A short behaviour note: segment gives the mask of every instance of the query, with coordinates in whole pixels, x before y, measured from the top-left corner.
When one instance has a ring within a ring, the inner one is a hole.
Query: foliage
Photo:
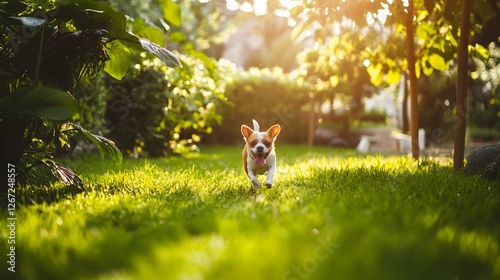
[[[211,57],[220,58],[223,48],[223,44],[235,28],[238,22],[235,18],[228,15],[225,11],[225,2],[217,1],[198,1],[182,0],[178,1],[166,0],[119,1],[115,0],[107,0],[110,4],[136,19],[146,19],[145,22],[158,29],[168,33],[169,47],[177,49],[182,49],[183,53],[195,51],[199,52]]]
[[[213,69],[209,69],[202,59],[181,55],[182,69],[173,69],[165,67],[158,59],[146,59],[141,63],[133,66],[121,82],[108,81],[108,88],[110,94],[106,114],[108,137],[114,140],[117,146],[131,156],[146,155],[154,157],[183,153],[197,149],[196,143],[201,140],[201,134],[212,132],[212,125],[220,122],[220,117],[216,110],[224,100],[223,90],[225,85],[224,76],[228,74],[212,60]]]
[[[124,84],[108,81],[107,85],[112,93],[107,104],[106,122],[109,132],[108,136],[131,156],[159,156],[184,153],[197,148],[196,143],[200,141],[203,134],[211,134],[213,125],[220,122],[220,117],[217,113],[218,106],[224,102],[223,91],[225,84],[225,77],[232,74],[225,71],[226,67],[207,55],[216,57],[220,56],[223,42],[229,35],[235,22],[229,21],[227,14],[223,14],[220,2],[180,1],[161,0],[157,1],[148,0],[126,2],[120,1],[109,1],[111,5],[125,11],[136,18],[128,22],[134,32],[141,35],[142,26],[146,26],[157,34],[149,40],[157,38],[160,30],[168,31],[169,46],[177,49],[184,54],[182,63],[188,66],[176,72],[157,66],[157,62],[147,56],[131,58],[135,65],[124,79]],[[149,66],[141,62],[142,58],[148,58]],[[230,71],[236,71],[232,68],[226,68]],[[152,69],[156,69],[159,73],[154,73]]]
[[[471,130],[469,136],[476,138],[494,138],[496,134],[494,130],[500,130],[499,118],[498,113],[500,109],[497,105],[498,101],[499,85],[499,75],[498,62],[499,50],[492,42],[488,49],[490,56],[486,62],[477,58],[473,58],[470,65],[471,73],[471,77],[469,82],[468,107],[468,124]],[[428,76],[424,76],[419,79],[420,105],[420,110],[419,119],[420,127],[425,128],[428,136],[433,143],[438,144],[451,140],[453,134],[455,109],[453,104],[455,104],[455,96],[449,93],[455,92],[456,88],[456,69],[439,72],[434,72]]]
[[[496,279],[500,277],[499,263],[500,259],[499,184],[452,172],[450,160],[429,159],[417,163],[406,157],[359,156],[352,151],[326,148],[292,147],[278,145],[278,170],[275,187],[253,193],[242,169],[239,147],[209,148],[203,153],[191,154],[182,159],[174,157],[158,159],[126,159],[119,167],[108,161],[96,163],[96,158],[85,158],[68,162],[90,187],[86,192],[72,193],[71,189],[58,184],[46,189],[34,186],[21,190],[16,197],[25,204],[15,212],[22,223],[16,224],[16,275],[23,279],[106,279],[113,278],[154,279],[175,278],[232,279],[415,279]],[[0,214],[0,248],[8,253],[6,211]],[[4,268],[0,273],[2,279],[8,279],[12,274]]]
[[[77,123],[91,132],[98,135],[106,135],[106,121],[105,116],[107,100],[109,99],[109,90],[105,83],[106,74],[101,72],[97,75],[92,77],[85,77],[80,80],[79,84],[74,93],[74,98],[79,102],[81,109],[79,113],[74,119]]]
[[[0,84],[0,130],[2,135],[12,135],[1,140],[0,151],[1,165],[5,167],[9,163],[15,165],[19,173],[26,172],[40,164],[47,166],[50,170],[68,184],[78,183],[79,179],[70,169],[58,165],[52,160],[51,151],[58,146],[63,146],[69,142],[67,138],[77,131],[97,145],[102,155],[107,154],[117,161],[121,161],[121,155],[112,142],[105,138],[92,134],[78,125],[69,123],[70,119],[79,112],[80,107],[72,95],[82,77],[95,75],[103,69],[117,78],[128,68],[129,54],[131,50],[147,51],[157,56],[168,66],[179,65],[179,61],[171,52],[148,40],[141,38],[126,30],[126,15],[114,10],[104,3],[86,0],[60,1],[57,7],[50,1],[43,10],[34,2],[25,3],[20,1],[1,2],[0,7],[0,21],[2,33],[0,44],[0,67],[1,71]],[[2,186],[6,178],[2,175]]]
[[[348,122],[348,118],[355,119],[359,117],[363,110],[362,100],[366,97],[371,96],[376,90],[371,86],[369,72],[364,65],[365,61],[361,53],[369,51],[377,35],[372,32],[358,32],[354,26],[350,25],[339,25],[337,34],[324,44],[316,44],[311,48],[305,51],[299,55],[300,74],[299,83],[305,83],[311,85],[311,95],[317,102],[322,103],[327,102],[332,109],[335,100],[342,102],[348,109],[343,114],[344,119]],[[330,118],[334,118],[336,113],[332,111]]]
[[[469,130],[469,137],[471,141],[484,142],[491,142],[498,141],[500,138],[500,129],[492,129],[486,128],[479,126],[471,126]]]
[[[446,142],[450,142],[453,138],[454,120],[454,113],[455,95],[451,93],[456,92],[456,71],[450,70],[441,72],[434,72],[428,76],[421,77],[418,82],[418,87],[420,100],[419,113],[419,127],[425,129],[428,140],[434,144],[442,144]]]
[[[296,26],[295,35],[300,34],[304,28],[308,29],[314,24],[320,25],[315,34],[315,41],[322,43],[329,38],[333,25],[341,21],[352,21],[357,26],[363,27],[367,25],[377,24],[381,31],[387,30],[391,32],[404,34],[407,49],[406,57],[400,57],[396,60],[390,59],[378,52],[373,52],[365,64],[375,86],[380,84],[384,78],[396,82],[405,70],[409,73],[409,92],[411,103],[411,116],[412,154],[415,159],[419,158],[418,139],[418,95],[417,80],[421,73],[427,75],[431,74],[434,70],[443,71],[449,68],[453,59],[458,58],[459,80],[456,93],[456,104],[457,108],[455,138],[455,166],[457,170],[463,168],[464,154],[465,123],[466,119],[464,107],[466,92],[467,60],[468,53],[485,60],[489,56],[485,47],[478,44],[472,45],[467,42],[470,35],[476,35],[494,14],[494,10],[498,11],[497,1],[484,0],[461,2],[464,8],[463,15],[457,1],[430,0],[404,1],[391,1],[381,0],[368,2],[359,0],[351,1],[330,1],[328,5],[324,5],[322,1],[300,1],[292,15],[305,19]],[[459,56],[457,56],[459,33],[461,40]],[[381,26],[391,26],[387,29]]]
[[[178,3],[183,15],[183,24],[172,28],[169,38],[172,42],[179,44],[184,52],[195,50],[194,56],[200,56],[195,53],[200,52],[210,57],[218,59],[221,57],[224,50],[224,45],[229,36],[235,31],[239,23],[239,18],[226,12],[225,1],[202,1],[180,0]]]
[[[242,138],[240,128],[243,123],[251,126],[252,119],[256,119],[260,125],[261,129],[266,129],[277,122],[283,127],[279,137],[279,141],[296,143],[305,141],[307,134],[307,119],[302,108],[307,104],[309,88],[305,85],[297,85],[298,73],[294,72],[285,74],[281,68],[264,69],[252,68],[247,71],[234,72],[225,89],[225,95],[229,104],[220,108],[223,125],[214,128],[214,133],[206,142],[221,144],[229,144],[240,143]]]
[[[485,128],[500,131],[500,65],[500,48],[496,47],[494,43],[491,43],[489,47],[490,58],[484,62],[478,59],[474,59],[474,68],[471,73],[472,83],[472,91],[469,97],[470,110],[470,120],[469,124],[478,128]]]
[[[319,23],[322,27],[315,32],[315,41],[323,43],[330,38],[336,38],[329,30],[335,30],[330,26],[343,20],[350,20],[360,29],[377,26],[381,37],[387,32],[396,37],[403,36],[406,31],[404,25],[406,18],[406,6],[401,0],[390,4],[386,1],[343,1],[339,0],[323,6],[320,1],[301,1],[301,4],[294,8],[293,15],[300,21],[293,32],[296,36],[314,23]],[[443,71],[449,69],[451,60],[456,58],[458,43],[458,26],[460,15],[459,6],[456,1],[415,1],[417,56],[416,73],[418,77],[422,74],[429,75],[434,71]],[[384,79],[390,83],[398,82],[401,71],[405,69],[407,64],[402,47],[401,40],[389,40],[383,44],[376,44],[360,54],[362,60],[367,58],[370,62],[367,67],[373,84],[380,85]],[[472,35],[479,33],[480,29],[492,16],[489,0],[482,0],[473,2],[474,17]],[[476,57],[487,60],[488,54],[487,48],[478,44],[469,46],[469,52]],[[385,9],[390,13],[384,23],[379,19],[380,15],[379,11]],[[372,19],[374,23],[368,25],[367,16]],[[386,40],[379,38],[374,43]]]

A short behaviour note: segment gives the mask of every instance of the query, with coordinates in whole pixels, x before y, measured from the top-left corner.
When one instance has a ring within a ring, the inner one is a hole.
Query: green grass
[[[375,155],[358,155],[352,151],[318,148],[278,146],[278,171],[273,188],[251,192],[249,182],[242,169],[239,147],[211,147],[182,158],[154,159],[125,159],[121,167],[94,157],[66,162],[83,177],[87,185],[84,191],[73,191],[57,185],[48,188],[30,187],[17,193],[18,202],[16,237],[16,277],[22,279],[500,279],[500,183],[453,173],[450,159],[428,159],[418,163],[406,157],[383,157]],[[0,218],[2,256],[7,254],[7,214],[4,210]],[[4,261],[0,279],[13,279]]]

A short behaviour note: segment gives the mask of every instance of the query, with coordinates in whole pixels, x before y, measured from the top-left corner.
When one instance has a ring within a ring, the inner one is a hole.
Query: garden
[[[500,34],[497,29],[500,11],[496,1],[331,1],[326,5],[321,1],[230,1],[148,0],[144,1],[42,0],[0,2],[0,165],[0,246],[2,279],[474,279],[496,279],[500,277],[500,97]],[[272,187],[252,188],[241,157],[245,143],[239,127],[252,124],[256,118],[263,132],[276,123],[282,127],[275,144],[276,170]],[[410,138],[408,150],[402,151],[398,134]],[[370,149],[359,149],[364,138]],[[418,147],[422,135],[425,147]]]

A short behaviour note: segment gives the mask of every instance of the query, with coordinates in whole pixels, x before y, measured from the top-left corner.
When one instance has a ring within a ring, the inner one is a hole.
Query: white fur
[[[255,132],[259,132],[261,130],[259,130],[260,128],[258,122],[254,119],[252,119],[254,129],[253,127],[253,131]]]
[[[254,189],[261,187],[261,184],[258,179],[256,175],[263,175],[267,173],[266,186],[271,187],[273,183],[273,179],[276,168],[276,154],[273,148],[264,165],[257,165],[254,160],[248,152],[247,158],[247,162],[248,176],[253,185]],[[249,150],[255,153],[257,146],[262,145],[264,148],[264,154],[270,151],[260,142],[254,148]]]

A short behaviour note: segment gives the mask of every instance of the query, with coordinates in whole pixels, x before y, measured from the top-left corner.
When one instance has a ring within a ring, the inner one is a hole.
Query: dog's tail
[[[254,126],[253,131],[255,132],[259,132],[260,127],[259,126],[258,122],[254,119],[252,120],[253,124],[253,128]]]

